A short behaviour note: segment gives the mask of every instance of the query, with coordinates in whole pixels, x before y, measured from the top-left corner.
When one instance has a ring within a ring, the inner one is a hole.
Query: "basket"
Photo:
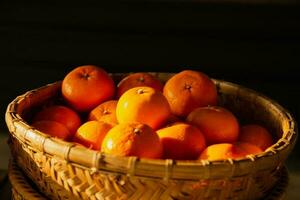
[[[11,184],[12,188],[12,199],[15,200],[46,200],[46,198],[41,195],[30,183],[20,170],[16,163],[14,161],[10,160],[8,174],[9,180]]]
[[[295,144],[297,133],[295,121],[289,113],[274,101],[254,91],[232,83],[218,80],[214,80],[218,91],[219,99],[219,104],[229,109],[244,123],[251,122],[260,123],[267,127],[278,141],[264,152],[258,155],[250,155],[243,159],[235,160],[230,159],[222,161],[215,161],[211,162],[204,160],[188,161],[141,159],[134,157],[121,157],[109,155],[88,149],[76,144],[60,140],[38,131],[29,125],[26,121],[35,108],[60,97],[61,81],[28,92],[18,97],[9,104],[6,113],[6,122],[11,136],[10,145],[12,153],[18,165],[43,193],[52,199],[168,199],[258,199],[266,196],[277,182],[280,176],[280,172],[285,160]],[[153,74],[163,81],[167,80],[174,74],[168,73],[155,73]],[[112,74],[114,80],[118,81],[127,74]]]
[[[9,180],[12,186],[12,199],[15,200],[44,200],[47,198],[41,195],[28,179],[29,178],[25,177],[23,173],[14,160],[10,160],[9,167],[8,176],[9,174]],[[278,183],[271,189],[268,195],[268,196],[261,198],[264,200],[285,200],[286,198],[286,191],[288,184],[289,180],[288,173],[286,167],[284,167],[281,172],[280,174]]]

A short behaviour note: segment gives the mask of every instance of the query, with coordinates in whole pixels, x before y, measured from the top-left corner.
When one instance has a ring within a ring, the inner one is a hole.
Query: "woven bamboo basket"
[[[8,171],[9,180],[12,186],[12,199],[15,200],[43,200],[48,199],[41,194],[37,190],[28,179],[17,165],[15,161],[11,159],[9,166],[9,173]],[[262,198],[264,200],[285,200],[286,198],[286,190],[288,185],[289,179],[287,171],[285,167],[283,167],[279,175],[279,179],[277,184],[272,188],[267,196]]]
[[[15,162],[11,160],[9,164],[9,169],[8,174],[9,180],[11,184],[12,188],[12,199],[15,200],[46,200],[46,198],[41,195],[30,183],[30,181],[28,181],[28,178],[26,178]]]
[[[275,144],[259,155],[250,155],[243,159],[218,161],[210,162],[206,160],[188,161],[141,159],[134,157],[121,157],[108,155],[88,149],[76,144],[60,140],[38,131],[29,125],[31,115],[35,109],[42,105],[60,98],[61,81],[28,92],[18,97],[9,104],[6,113],[6,122],[11,136],[10,145],[12,153],[17,163],[42,192],[52,199],[167,199],[256,199],[265,197],[279,180],[280,172],[285,160],[295,144],[297,133],[295,121],[289,113],[274,101],[254,91],[232,83],[218,80],[214,80],[218,91],[219,105],[226,107],[234,113],[242,123],[260,123],[267,127],[277,140]],[[155,73],[153,74],[163,81],[167,80],[174,74],[168,73]],[[116,82],[127,74],[112,74]]]

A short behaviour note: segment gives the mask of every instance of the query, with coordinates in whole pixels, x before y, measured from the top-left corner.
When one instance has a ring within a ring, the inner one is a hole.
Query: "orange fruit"
[[[152,128],[145,124],[137,123],[122,123],[124,124],[119,124],[114,127],[108,132],[103,141],[101,151],[105,153],[114,155],[123,156],[135,156],[143,158],[161,158],[162,154],[162,145],[158,136],[156,132]]]
[[[199,158],[200,159],[208,160],[213,161],[217,160],[234,159],[240,159],[245,157],[248,155],[252,154],[254,155],[262,152],[262,150],[256,146],[251,144],[245,143],[233,143],[235,144],[227,143],[219,143],[221,144],[216,144],[208,146],[201,154]]]
[[[199,128],[205,136],[206,140],[208,144],[223,143],[231,143],[237,141],[239,133],[239,124],[236,118],[231,112],[224,108],[215,106],[213,107],[209,106],[207,107],[201,107],[196,109],[189,114],[187,118],[187,122],[191,123]]]
[[[263,150],[255,145],[249,143],[243,142],[237,142],[236,141],[235,146],[237,146],[237,149],[238,147],[243,154],[244,152],[244,156],[248,155],[253,154],[253,155],[258,154],[262,152],[263,152]]]
[[[200,130],[196,127],[191,125],[179,122],[172,125],[168,127],[157,130],[157,133],[163,145],[163,157],[170,159],[182,160],[186,159],[189,160],[198,158],[201,152],[205,149],[206,145],[205,139],[203,135]]]
[[[89,111],[101,103],[112,98],[115,92],[115,86],[113,81],[111,77],[102,68],[91,65],[81,66],[76,68],[67,74],[64,79],[62,83],[62,94],[64,98],[72,107],[78,111],[83,112]]]
[[[263,150],[264,150],[271,146],[273,143],[272,135],[268,132],[268,130],[263,127],[259,125],[251,124],[252,125],[248,125],[242,126],[240,132],[239,137],[239,141],[244,142],[246,142],[257,146]]]
[[[143,123],[148,125],[154,129],[156,129],[163,125],[170,115],[170,108],[168,103],[166,99],[162,93],[150,87],[136,87],[127,91],[123,94],[119,100],[117,105],[116,112],[117,119],[119,123],[134,122],[138,122]]]
[[[102,121],[107,123],[116,124],[117,124],[116,112],[117,102],[116,100],[109,100],[99,105],[91,111],[88,118],[90,121],[93,120]]]
[[[168,80],[165,85],[163,89],[163,93],[169,102],[172,113],[176,115],[185,117],[193,110],[198,107],[210,105],[217,105],[217,91],[215,86],[212,80],[206,75],[200,72],[196,71],[189,70],[185,70],[175,75]]]
[[[233,159],[238,157],[233,144],[227,143],[219,143],[221,144],[216,144],[208,146],[205,150],[201,153],[200,158],[201,159],[213,161],[216,160],[224,160],[229,158]]]
[[[37,113],[36,114],[33,119],[33,122],[38,121],[46,120],[55,121],[60,123],[64,125],[69,130],[71,134],[75,134],[78,128],[81,124],[81,121],[79,116],[76,112],[69,108],[65,106],[55,105],[56,106],[51,106],[46,108],[42,110]]]
[[[60,139],[66,140],[70,139],[71,135],[69,131],[64,125],[60,123],[55,121],[44,120],[42,121],[37,121],[33,123],[32,122],[32,127],[33,127],[42,132],[50,135],[53,137],[62,138]]]
[[[75,135],[73,139],[73,141],[81,144],[89,148],[96,150],[100,150],[101,148],[102,143],[103,139],[107,133],[112,127],[112,125],[104,122],[98,121],[89,121],[80,126]]]
[[[119,98],[123,93],[132,88],[137,87],[145,86],[154,88],[154,89],[162,92],[163,86],[163,84],[156,78],[152,75],[148,73],[145,73],[142,72],[138,73],[130,74],[120,81],[117,87],[117,97]]]

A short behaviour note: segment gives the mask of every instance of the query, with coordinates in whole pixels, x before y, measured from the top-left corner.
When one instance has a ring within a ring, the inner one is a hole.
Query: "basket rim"
[[[262,99],[268,102],[280,113],[289,121],[287,134],[283,134],[281,138],[264,152],[256,155],[249,155],[245,158],[239,159],[230,159],[219,161],[197,160],[183,160],[161,159],[152,159],[138,158],[133,156],[129,157],[124,157],[108,155],[99,151],[90,150],[75,143],[63,141],[60,139],[54,138],[35,129],[26,123],[17,111],[18,104],[24,101],[30,100],[30,95],[34,95],[37,91],[46,89],[50,87],[56,87],[60,89],[61,81],[55,82],[39,88],[31,90],[17,97],[8,105],[5,116],[6,122],[11,135],[23,143],[30,146],[51,156],[54,156],[79,166],[93,171],[98,170],[106,172],[110,172],[138,176],[142,176],[146,166],[157,167],[162,173],[155,178],[163,178],[167,180],[173,178],[172,171],[177,167],[178,169],[189,168],[202,172],[201,178],[211,178],[211,173],[214,168],[228,168],[230,173],[228,176],[232,176],[236,170],[236,166],[242,167],[246,165],[254,166],[254,162],[263,162],[264,159],[271,159],[279,165],[282,161],[283,152],[292,149],[295,144],[297,137],[297,126],[295,120],[288,110],[284,108],[275,101],[260,93],[240,85],[222,80],[212,79],[218,88],[225,86],[241,89]],[[114,162],[128,163],[125,169],[116,168],[111,164]],[[54,144],[57,148],[61,148],[59,154],[49,147]],[[82,158],[75,158],[78,153],[86,156],[86,161]],[[200,177],[196,175],[188,179],[197,179]],[[158,73],[161,74],[175,74],[173,73]],[[177,178],[178,179],[186,179],[184,178]]]

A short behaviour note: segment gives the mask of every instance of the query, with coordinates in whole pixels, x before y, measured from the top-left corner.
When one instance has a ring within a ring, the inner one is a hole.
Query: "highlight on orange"
[[[162,93],[150,87],[135,87],[125,92],[120,98],[117,105],[116,112],[117,119],[119,123],[136,122],[144,123],[148,125],[155,130],[164,124],[171,114],[169,105],[166,99]]]
[[[193,110],[197,108],[197,107],[201,107],[211,105],[217,105],[217,91],[215,86],[212,80],[205,74],[198,71],[185,70],[176,74],[167,81],[164,87],[163,92],[169,103],[172,113],[178,116],[185,117]]]
[[[147,125],[139,123],[123,123],[117,125],[110,130],[105,137],[103,141],[101,151],[105,153],[120,156],[136,156],[142,158],[161,158],[162,154],[162,145],[158,136],[156,132],[152,128]]]
[[[162,92],[163,88],[163,84],[161,83],[159,79],[148,73],[140,72],[138,73],[134,73],[127,76],[121,80],[117,86],[117,98],[120,98],[122,94],[126,92],[128,90],[135,87],[140,87],[144,86],[151,87],[154,89]]]
[[[110,99],[112,99],[115,93],[115,87],[114,83],[112,79],[105,70],[99,67],[92,65],[84,65],[86,66],[81,66],[74,69],[65,76],[62,85],[62,94],[65,100],[76,110],[80,112],[85,112],[89,111],[94,108],[101,103]]]

